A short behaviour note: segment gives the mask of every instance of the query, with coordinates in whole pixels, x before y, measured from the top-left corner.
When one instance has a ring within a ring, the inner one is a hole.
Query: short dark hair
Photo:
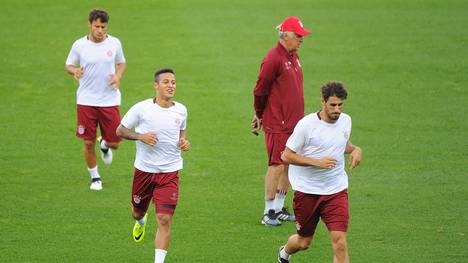
[[[90,23],[99,19],[102,23],[108,23],[109,19],[109,15],[108,14],[105,10],[101,9],[94,9],[90,11],[88,20],[89,20]]]
[[[347,99],[347,92],[344,86],[341,82],[337,81],[329,81],[325,83],[321,86],[321,88],[322,98],[326,101],[328,101],[329,97],[334,96],[335,96],[343,100]]]
[[[163,74],[164,73],[171,73],[175,75],[175,73],[173,69],[169,68],[164,68],[157,70],[154,75],[154,80],[155,82],[159,82],[159,75]]]

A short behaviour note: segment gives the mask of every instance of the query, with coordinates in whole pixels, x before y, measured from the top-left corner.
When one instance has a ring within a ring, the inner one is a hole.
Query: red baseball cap
[[[304,27],[301,21],[298,17],[292,16],[287,18],[281,23],[281,24],[277,26],[277,29],[283,32],[293,32],[301,36],[306,36],[310,34],[310,31]]]

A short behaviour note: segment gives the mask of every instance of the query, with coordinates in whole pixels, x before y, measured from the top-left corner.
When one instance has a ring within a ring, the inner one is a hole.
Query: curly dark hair
[[[343,100],[347,99],[347,92],[344,86],[341,82],[337,81],[328,81],[322,85],[321,88],[322,98],[326,101],[328,101],[329,97],[334,96],[335,96]]]

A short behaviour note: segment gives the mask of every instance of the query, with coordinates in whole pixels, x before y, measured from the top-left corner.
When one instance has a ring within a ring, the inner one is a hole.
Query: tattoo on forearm
[[[134,132],[131,130],[124,127],[120,128],[122,129],[119,129],[120,136],[126,139],[131,140],[138,140],[139,133]]]

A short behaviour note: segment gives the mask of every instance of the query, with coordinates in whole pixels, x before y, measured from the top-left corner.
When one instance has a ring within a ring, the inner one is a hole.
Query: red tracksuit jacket
[[[296,52],[289,54],[287,50],[278,42],[277,46],[268,52],[262,62],[257,82],[253,91],[254,95],[254,107],[257,117],[263,118],[263,131],[270,133],[292,133],[297,123],[304,115],[304,105],[303,76],[301,66]]]

